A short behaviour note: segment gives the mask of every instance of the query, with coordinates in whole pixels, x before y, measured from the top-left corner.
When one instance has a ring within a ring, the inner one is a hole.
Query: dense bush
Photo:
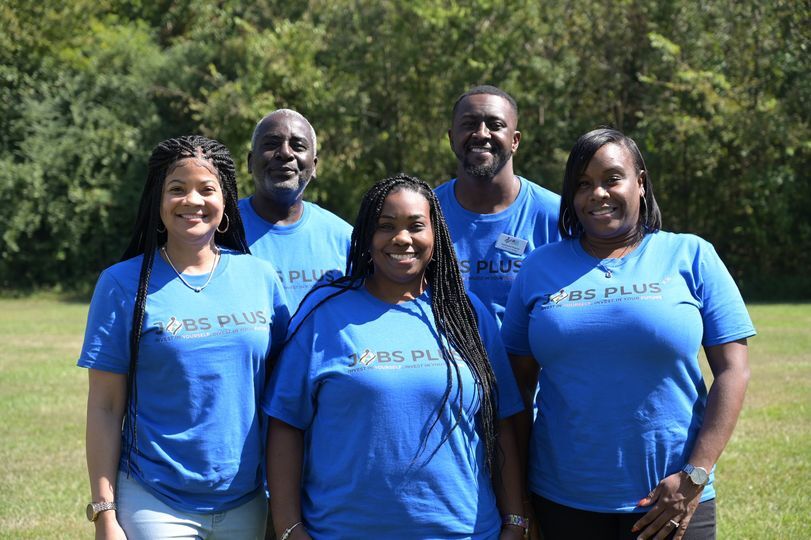
[[[579,134],[598,125],[613,124],[636,138],[645,153],[668,230],[696,232],[713,242],[750,298],[779,299],[811,298],[811,282],[802,270],[811,266],[811,158],[808,5],[790,1],[653,2],[473,1],[456,4],[431,1],[313,0],[298,3],[214,1],[155,2],[74,0],[53,5],[12,0],[0,3],[0,202],[5,213],[0,223],[0,287],[15,290],[46,286],[78,287],[93,281],[99,270],[117,260],[130,227],[150,148],[162,138],[196,131],[220,139],[230,147],[241,169],[240,187],[246,195],[252,188],[244,161],[254,123],[265,113],[282,106],[299,110],[313,121],[319,136],[319,175],[307,195],[351,220],[361,192],[373,181],[402,169],[437,184],[453,175],[455,162],[446,139],[451,104],[462,91],[479,82],[500,85],[518,98],[523,139],[515,162],[518,172],[558,192],[567,152]]]

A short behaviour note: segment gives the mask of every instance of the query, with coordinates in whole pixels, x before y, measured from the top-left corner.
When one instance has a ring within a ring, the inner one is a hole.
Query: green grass
[[[84,460],[84,420],[88,375],[74,365],[81,345],[88,306],[78,303],[61,303],[49,298],[0,300],[0,485],[0,538],[89,538],[93,533],[83,515],[89,492]]]
[[[45,296],[28,299],[0,299],[0,501],[0,538],[92,538],[92,526],[84,519],[84,508],[89,496],[84,459],[84,420],[87,383],[86,373],[74,365],[81,346],[87,308],[85,303],[62,302]],[[735,433],[717,468],[719,535],[720,539],[811,539],[811,338],[811,305],[751,305],[749,309],[760,334],[750,341],[751,380],[746,404]]]
[[[750,340],[750,362],[752,374],[745,404],[735,432],[717,467],[719,538],[740,539],[811,539],[811,377],[811,305],[750,305],[750,312],[759,334]]]

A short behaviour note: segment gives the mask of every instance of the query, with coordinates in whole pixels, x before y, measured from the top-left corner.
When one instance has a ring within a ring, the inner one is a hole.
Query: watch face
[[[86,514],[87,518],[89,521],[93,521],[94,513],[92,503],[87,505],[86,510]]]
[[[707,472],[701,467],[697,467],[693,469],[690,475],[694,482],[699,485],[704,485],[708,482],[709,476]]]

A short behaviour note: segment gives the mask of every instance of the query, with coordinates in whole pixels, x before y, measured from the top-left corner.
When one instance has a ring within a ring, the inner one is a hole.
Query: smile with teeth
[[[469,151],[473,153],[492,153],[492,148],[488,146],[489,147],[479,146],[473,146],[468,148],[468,152]]]
[[[201,220],[203,219],[207,216],[203,214],[194,213],[196,214],[177,214],[177,218],[178,217],[184,220],[190,221]]]
[[[417,253],[389,253],[386,255],[395,260],[403,262],[413,260],[417,258]]]
[[[606,206],[598,209],[592,210],[588,213],[594,216],[600,216],[607,215],[613,213],[616,209],[616,207],[610,206]]]

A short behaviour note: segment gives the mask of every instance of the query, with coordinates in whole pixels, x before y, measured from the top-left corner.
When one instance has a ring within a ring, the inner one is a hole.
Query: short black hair
[[[516,100],[507,92],[497,87],[490,85],[479,85],[470,89],[458,97],[453,106],[452,113],[452,118],[454,118],[458,107],[462,100],[473,95],[492,95],[504,98],[510,105],[517,119],[518,117],[518,106]]]
[[[644,173],[642,203],[640,207],[638,234],[640,239],[647,232],[653,232],[661,229],[662,223],[661,213],[655,198],[651,179],[642,155],[635,141],[618,130],[608,127],[602,127],[588,132],[579,137],[570,152],[565,171],[563,181],[558,228],[563,238],[577,238],[583,233],[583,228],[576,215],[574,205],[574,197],[579,180],[595,153],[603,146],[610,143],[618,144],[626,148],[631,154],[636,168]]]

